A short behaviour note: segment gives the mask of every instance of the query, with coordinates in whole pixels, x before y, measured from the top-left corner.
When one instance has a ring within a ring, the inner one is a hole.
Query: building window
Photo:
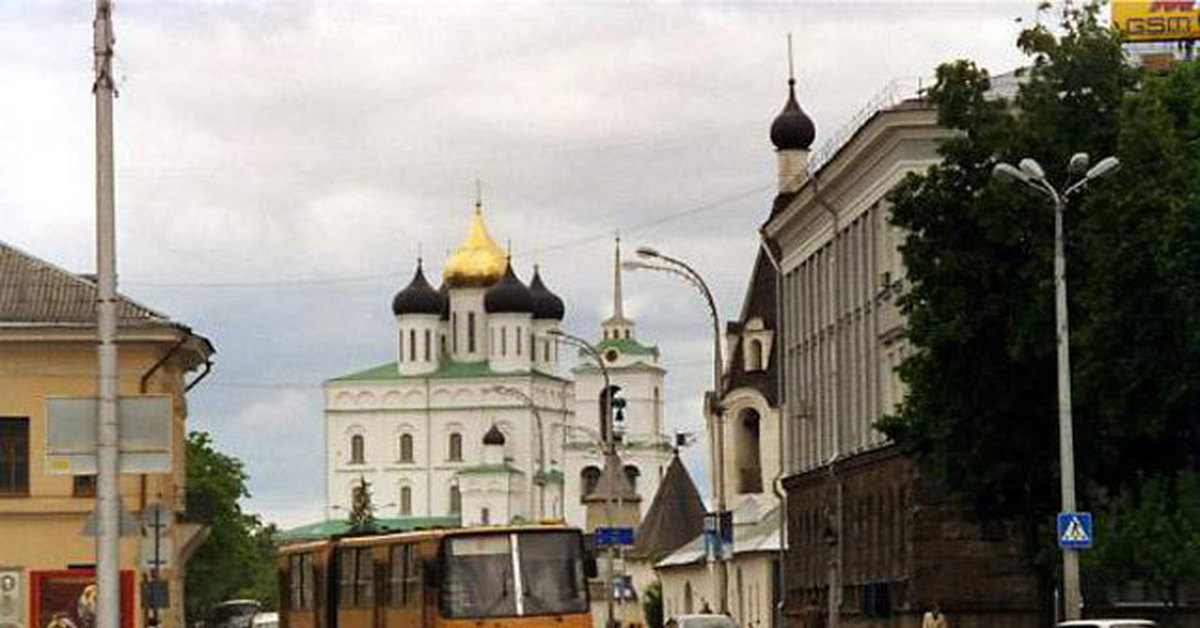
[[[412,514],[412,489],[408,486],[402,486],[400,490],[400,514],[403,516],[408,516]]]
[[[586,497],[595,491],[601,475],[600,469],[594,466],[587,466],[581,472],[581,485],[582,489],[580,495],[581,499]]]
[[[486,507],[481,509],[480,517],[482,524],[486,525],[490,524],[490,510]]]
[[[763,369],[763,351],[762,342],[757,339],[751,339],[746,346],[746,370],[749,372],[759,371]]]
[[[29,495],[29,418],[6,417],[0,419],[0,494],[11,495]]]
[[[83,475],[81,476],[73,476],[73,488],[72,495],[75,497],[93,497],[96,495],[97,481],[97,475]]]
[[[502,326],[500,336],[501,341],[500,346],[500,351],[502,356],[507,356],[507,328]]]
[[[459,486],[455,484],[450,486],[449,493],[449,512],[452,514],[459,514],[461,511],[461,492]]]
[[[624,468],[624,472],[631,488],[636,492],[638,480],[640,476],[640,471],[635,465],[626,465]]]
[[[458,353],[458,337],[457,312],[453,312],[451,315],[451,325],[452,347],[453,352]]]
[[[462,444],[462,436],[457,431],[449,434],[448,449],[448,459],[451,461],[462,461],[463,457]]]
[[[413,435],[405,433],[400,437],[399,446],[399,458],[400,462],[410,463],[414,461],[413,450]]]
[[[544,362],[550,362],[550,343],[548,340],[544,340],[544,345],[543,349],[544,355]]]
[[[533,331],[531,330],[528,335],[528,352],[532,360],[536,360],[536,352],[535,337]]]
[[[424,332],[424,360],[428,362],[431,360],[431,347],[432,343],[431,336],[431,330],[427,329]]]
[[[476,321],[475,312],[468,312],[468,327],[467,331],[468,353],[474,353],[476,350]]]
[[[363,436],[360,434],[354,434],[350,440],[350,464],[363,464],[365,461],[365,445]]]
[[[411,329],[409,331],[409,361],[416,361],[416,337],[415,330]]]
[[[735,445],[736,467],[738,471],[738,493],[762,493],[763,489],[761,466],[760,415],[756,410],[751,408],[742,411],[739,415],[736,427]]]
[[[405,361],[404,342],[404,333],[401,329],[398,334],[398,359],[401,363]]]
[[[521,329],[519,326],[514,329],[514,343],[517,357],[522,355],[522,334]]]

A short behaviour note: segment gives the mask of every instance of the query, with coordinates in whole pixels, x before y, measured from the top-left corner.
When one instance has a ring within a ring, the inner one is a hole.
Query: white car
[[[720,614],[690,614],[676,616],[665,623],[664,628],[737,628],[736,625],[730,617]]]
[[[1057,624],[1057,628],[1157,628],[1156,622],[1150,620],[1138,619],[1086,619],[1084,620],[1076,620],[1061,622]]]

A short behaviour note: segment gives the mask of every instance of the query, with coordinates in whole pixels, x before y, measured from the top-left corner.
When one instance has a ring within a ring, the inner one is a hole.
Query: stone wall
[[[1004,526],[982,524],[949,503],[930,483],[922,481],[915,466],[891,446],[847,457],[831,465],[786,478],[789,548],[785,557],[787,626],[827,626],[829,579],[840,562],[841,626],[917,627],[923,612],[938,603],[956,628],[983,626],[1004,628],[1042,625],[1035,578],[1021,564],[1018,541]],[[842,517],[837,517],[839,501]]]

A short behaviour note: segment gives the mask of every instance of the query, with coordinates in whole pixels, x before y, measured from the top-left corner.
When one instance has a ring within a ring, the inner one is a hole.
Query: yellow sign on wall
[[[1200,39],[1200,2],[1196,0],[1114,0],[1112,4],[1112,18],[1115,27],[1126,35],[1127,41],[1154,41]]]

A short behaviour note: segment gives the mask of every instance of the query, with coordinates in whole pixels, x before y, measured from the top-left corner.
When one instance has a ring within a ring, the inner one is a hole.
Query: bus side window
[[[389,589],[388,606],[394,608],[400,608],[405,606],[404,571],[409,546],[401,544],[390,546],[389,557]]]

